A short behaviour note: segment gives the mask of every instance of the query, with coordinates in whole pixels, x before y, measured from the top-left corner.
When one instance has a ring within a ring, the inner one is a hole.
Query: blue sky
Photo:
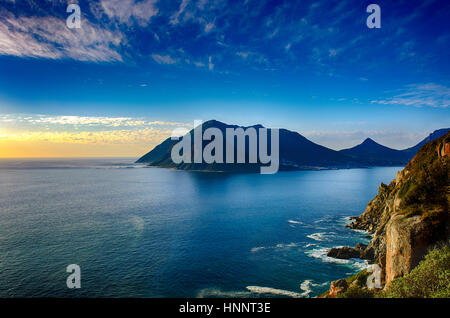
[[[413,145],[433,130],[449,126],[450,82],[450,2],[436,0],[414,1],[281,1],[251,0],[243,1],[201,0],[119,0],[80,1],[46,0],[23,1],[1,0],[0,5],[0,111],[4,136],[20,131],[103,131],[124,128],[116,125],[102,126],[102,119],[95,124],[85,118],[128,118],[134,122],[166,122],[169,126],[153,128],[167,133],[171,123],[192,123],[194,119],[215,119],[244,125],[259,123],[271,127],[282,127],[298,131],[314,141],[336,149],[351,146],[369,137],[392,147],[403,148]],[[67,3],[78,3],[81,9],[82,25],[81,29],[70,29],[65,26]],[[366,25],[366,6],[376,2],[381,8],[381,29],[369,29]],[[47,120],[64,117],[81,118],[78,123]],[[159,134],[156,138],[140,141],[151,146],[167,135]],[[132,125],[125,128],[137,130],[145,128]]]

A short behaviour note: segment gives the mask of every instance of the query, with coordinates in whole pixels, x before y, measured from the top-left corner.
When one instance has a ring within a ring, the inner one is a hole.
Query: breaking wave
[[[197,298],[221,297],[237,298],[241,298],[248,297],[252,294],[248,291],[225,291],[215,288],[206,288],[201,290],[197,293]]]
[[[311,280],[306,280],[300,284],[300,289],[304,292],[300,294],[304,297],[309,297],[309,294],[313,292],[312,287],[320,287],[325,286],[329,283],[327,282],[325,282],[321,284],[311,282],[313,281]]]
[[[300,293],[296,292],[268,287],[252,286],[247,286],[246,289],[253,293],[260,294],[269,294],[282,296],[286,296],[294,298],[300,298],[305,297],[304,293]]]
[[[255,247],[250,250],[253,253],[257,252],[261,250],[270,249],[283,249],[297,247],[299,246],[299,243],[293,242],[289,243],[280,243],[273,246],[269,246],[265,247],[266,246]]]
[[[245,291],[226,291],[216,288],[207,288],[200,290],[197,294],[197,298],[219,297],[234,298],[247,298],[258,295],[268,295],[283,296],[295,298],[303,298],[308,297],[313,292],[312,287],[317,287],[324,286],[329,283],[327,282],[320,284],[313,283],[312,280],[306,280],[300,284],[300,288],[303,292],[298,292],[287,290],[274,288],[270,287],[256,286],[247,286]]]
[[[319,259],[327,263],[333,263],[349,265],[354,268],[356,268],[360,270],[362,270],[368,267],[368,262],[365,260],[360,259],[356,258],[346,259],[339,259],[330,257],[326,255],[329,249],[330,248],[324,248],[321,247],[307,251],[305,251],[305,254],[310,257]]]
[[[315,233],[307,235],[308,238],[318,241],[330,241],[333,236],[337,233],[333,232],[318,232],[316,233]]]

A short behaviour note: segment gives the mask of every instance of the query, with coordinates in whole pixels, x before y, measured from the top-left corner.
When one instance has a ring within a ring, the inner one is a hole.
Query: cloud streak
[[[107,128],[134,127],[157,126],[171,126],[188,127],[191,125],[189,124],[177,122],[159,121],[150,121],[143,118],[125,117],[110,117],[88,116],[58,116],[36,115],[4,115],[0,117],[0,123],[16,125],[25,125],[44,126],[48,127],[52,125],[59,126],[72,126],[90,128],[94,128],[98,127]]]
[[[182,127],[192,128],[192,124],[147,119],[143,118],[125,117],[68,116],[59,116],[15,114],[0,115],[0,145],[2,157],[33,157],[52,156],[56,157],[77,156],[138,156],[149,150],[170,136],[175,128]]]
[[[105,13],[109,18],[118,20],[120,23],[124,23],[131,24],[134,20],[141,26],[147,26],[150,22],[152,17],[154,17],[159,11],[156,7],[157,0],[146,0],[142,1],[126,0],[101,0],[100,4]]]
[[[171,57],[170,55],[166,55],[152,54],[152,57],[155,62],[159,64],[173,64],[177,63],[177,61],[176,59]]]
[[[379,51],[374,52],[373,42],[378,43],[377,47],[385,51],[395,43],[403,43],[386,58],[400,60],[404,63],[414,62],[416,64],[429,58],[417,50],[423,43],[410,35],[408,27],[412,20],[420,19],[424,14],[412,4],[407,10],[401,4],[391,3],[385,8],[400,18],[396,22],[399,31],[388,35],[377,32],[367,33],[364,23],[365,11],[351,1],[313,2],[276,2],[265,0],[229,1],[186,0],[170,1],[148,0],[93,0],[87,5],[82,7],[82,29],[68,29],[65,25],[65,1],[43,1],[47,6],[40,6],[41,2],[37,0],[24,0],[21,7],[10,1],[0,13],[0,54],[27,57],[55,59],[73,59],[83,61],[100,62],[123,61],[133,63],[150,57],[155,63],[171,65],[187,60],[199,61],[212,71],[212,64],[207,62],[210,56],[214,56],[214,71],[239,71],[244,66],[257,70],[289,69],[307,67],[315,68],[315,72],[332,74],[343,71]],[[445,43],[445,32],[437,35],[438,42]],[[185,63],[184,66],[199,66],[194,63]],[[424,4],[422,10],[430,7]],[[387,20],[384,25],[390,27]],[[149,42],[142,46],[143,41]]]
[[[418,84],[408,85],[401,93],[389,98],[378,100],[372,100],[371,103],[387,105],[400,105],[418,107],[423,107],[446,108],[450,106],[450,88],[445,86],[433,83],[427,83],[425,84]]]
[[[65,20],[52,17],[17,17],[6,11],[2,11],[3,16],[0,20],[0,55],[10,55],[22,57],[57,59],[72,59],[83,61],[103,62],[122,61],[122,55],[118,52],[121,44],[124,39],[122,33],[104,29],[91,23],[86,19],[82,20],[82,28],[76,29],[70,29],[65,25]]]

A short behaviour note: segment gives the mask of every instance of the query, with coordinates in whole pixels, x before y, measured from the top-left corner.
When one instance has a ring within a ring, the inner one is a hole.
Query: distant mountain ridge
[[[405,165],[415,154],[419,148],[429,140],[433,140],[441,136],[450,130],[448,128],[435,131],[415,146],[404,150],[392,149],[379,144],[369,138],[359,145],[352,148],[337,151],[314,143],[298,133],[284,129],[279,129],[279,152],[280,170],[304,170],[382,166]],[[137,160],[136,163],[146,163],[151,166],[155,166],[185,170],[220,171],[252,172],[257,171],[262,164],[238,163],[233,164],[219,163],[185,163],[175,164],[171,158],[172,147],[179,141],[168,138]],[[257,131],[263,125],[255,125],[246,127],[226,124],[216,120],[210,120],[202,124],[202,130],[213,127],[218,129],[225,135],[226,128],[241,128],[246,129],[253,126]],[[248,159],[248,144],[245,150]],[[203,142],[202,150],[207,143]],[[189,133],[193,135],[193,129]],[[271,129],[268,129],[269,135]],[[259,131],[257,136],[259,140]]]
[[[450,129],[450,128],[446,128],[442,129],[436,130],[423,140],[416,145],[410,148],[408,148],[402,151],[404,151],[410,153],[414,153],[411,158],[418,152],[421,147],[427,143],[435,140],[447,134]]]
[[[340,152],[351,157],[362,164],[370,166],[381,166],[404,165],[410,161],[422,146],[443,136],[450,130],[449,128],[436,130],[420,142],[414,146],[403,150],[397,150],[382,145],[369,138],[368,138],[362,143],[352,148],[340,150]]]
[[[370,138],[367,138],[364,142],[354,147],[347,149],[340,150],[340,152],[353,158],[353,159],[370,166],[387,166],[391,165],[404,164],[409,161],[410,154],[401,150],[393,149],[382,145],[376,142]]]

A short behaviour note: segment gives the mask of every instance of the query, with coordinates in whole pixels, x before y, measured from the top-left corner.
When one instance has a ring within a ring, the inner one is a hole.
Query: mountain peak
[[[220,121],[213,119],[207,121],[202,124],[204,128],[214,127],[219,128],[229,127],[232,128],[238,128],[238,127],[246,129],[247,128],[256,128],[254,129],[264,128],[264,126],[260,124],[249,126],[230,125]]]
[[[202,123],[202,125],[210,127],[217,126],[221,126],[228,125],[224,123],[214,119],[212,119]]]
[[[416,145],[410,148],[405,149],[404,151],[414,153],[414,154],[424,145],[429,142],[441,137],[442,136],[446,134],[450,131],[450,128],[442,128],[444,129],[439,129],[434,131],[430,134],[424,139]]]
[[[377,144],[374,140],[370,138],[366,138],[363,142],[362,144]]]

